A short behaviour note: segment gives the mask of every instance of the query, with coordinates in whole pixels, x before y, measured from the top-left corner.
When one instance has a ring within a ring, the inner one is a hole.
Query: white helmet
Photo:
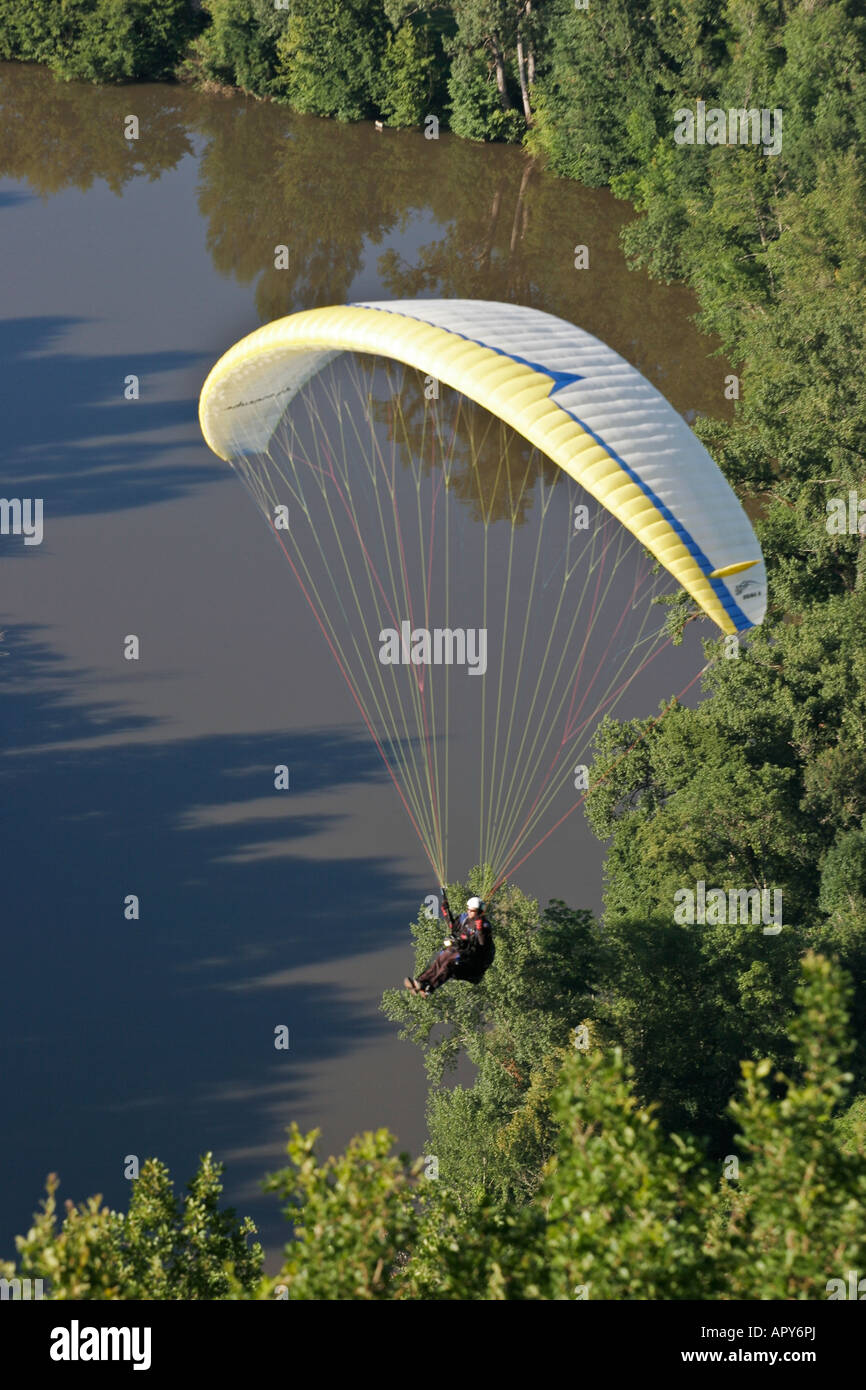
[[[479,898],[473,896],[468,899],[466,903],[466,910],[479,910],[483,909],[484,904]]]

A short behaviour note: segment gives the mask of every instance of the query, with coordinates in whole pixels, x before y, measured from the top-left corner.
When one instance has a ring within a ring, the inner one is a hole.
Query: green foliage
[[[866,50],[866,19],[857,0],[801,0],[789,8],[781,34],[785,60],[779,87],[788,133],[784,157],[799,187],[814,187],[821,166],[839,151],[859,146],[862,150],[866,133],[866,78],[863,61]]]
[[[175,1201],[166,1169],[151,1159],[136,1182],[127,1216],[104,1209],[99,1198],[73,1208],[57,1231],[52,1177],[43,1211],[26,1237],[18,1238],[19,1268],[0,1262],[3,1277],[44,1278],[54,1299],[221,1298],[326,1300],[778,1299],[826,1297],[828,1281],[862,1267],[866,1254],[863,1096],[849,1105],[851,1039],[845,1015],[847,985],[841,971],[822,956],[806,955],[791,1034],[797,1077],[776,1072],[770,1059],[744,1060],[739,1098],[730,1106],[739,1134],[718,1186],[709,1159],[696,1141],[666,1132],[652,1106],[641,1104],[621,1049],[604,1044],[590,1027],[580,1048],[557,1060],[555,1078],[545,1082],[545,1105],[552,1123],[550,1154],[537,1193],[503,1201],[489,1192],[464,1201],[459,1184],[439,1181],[403,1156],[391,1156],[392,1136],[384,1129],[352,1139],[344,1155],[319,1162],[314,1151],[318,1132],[289,1131],[289,1166],[267,1178],[266,1187],[283,1198],[294,1233],[277,1277],[260,1279],[261,1251],[246,1244],[252,1226],[218,1210],[219,1171],[206,1156],[182,1207]],[[567,912],[560,904],[555,910],[560,926]]]
[[[164,79],[172,74],[185,49],[192,32],[191,16],[185,0],[71,0],[63,8],[65,21],[49,61],[54,72],[63,79],[101,83],[146,79]]]
[[[804,983],[797,994],[801,1010],[791,1029],[801,1073],[800,1081],[775,1073],[770,1061],[744,1062],[741,1097],[730,1107],[741,1132],[737,1140],[748,1159],[732,1202],[730,1218],[715,1254],[729,1298],[800,1299],[826,1298],[829,1278],[845,1278],[847,1270],[862,1268],[866,1259],[866,1230],[863,1219],[866,1200],[866,1178],[861,1155],[841,1147],[832,1120],[847,1097],[850,1074],[844,1067],[852,1046],[845,1014],[846,987],[838,970],[826,959],[809,954],[804,961]]]
[[[535,94],[536,118],[529,145],[547,160],[555,172],[593,186],[605,183],[634,163],[631,142],[634,137],[640,146],[646,144],[647,130],[655,131],[660,105],[657,74],[664,63],[646,11],[627,0],[612,0],[577,11],[572,0],[553,0],[547,11],[542,64]]]
[[[858,1095],[849,1108],[836,1122],[836,1131],[843,1150],[846,1153],[859,1156],[861,1160],[866,1158],[866,1095]]]
[[[396,989],[384,992],[383,1012],[403,1026],[401,1034],[423,1048],[430,1083],[427,1152],[438,1158],[440,1184],[451,1189],[467,1209],[491,1194],[502,1200],[523,1200],[536,1189],[554,1140],[549,1100],[565,1050],[574,1045],[574,1029],[590,1015],[594,964],[599,950],[592,913],[572,910],[554,901],[544,914],[511,883],[499,888],[489,906],[497,957],[478,985],[454,980],[423,1001]],[[442,945],[443,926],[422,911],[413,926],[417,975]],[[488,874],[478,867],[464,884],[449,884],[449,900],[457,905],[474,892],[484,897]],[[473,1087],[448,1086],[445,1079],[462,1054],[478,1071]]]
[[[418,125],[430,111],[433,86],[434,55],[427,43],[425,33],[411,23],[403,23],[396,33],[388,32],[378,80],[378,106],[389,125],[401,127]]]
[[[451,106],[450,125],[455,134],[470,140],[516,141],[522,132],[523,124],[518,112],[514,108],[503,109],[493,76],[484,57],[459,48],[454,54],[451,64],[448,89]]]
[[[452,130],[467,139],[513,141],[521,139],[525,130],[525,117],[518,108],[516,61],[518,35],[522,38],[528,50],[537,44],[535,27],[527,22],[526,5],[508,0],[453,0],[452,7],[456,28],[446,47],[451,59],[448,81]]]
[[[673,594],[658,596],[653,602],[666,610],[665,632],[671,639],[672,645],[677,646],[681,645],[685,628],[688,623],[702,616],[701,611],[686,590],[680,590]]]
[[[497,1301],[540,1298],[538,1248],[543,1237],[544,1215],[536,1202],[506,1206],[490,1197],[482,1197],[467,1211],[452,1189],[433,1182],[427,1184],[417,1239],[405,1266],[405,1297],[424,1300]]]
[[[28,1235],[15,1239],[20,1258],[14,1273],[21,1278],[43,1279],[52,1300],[179,1300],[227,1298],[236,1290],[249,1295],[258,1287],[262,1260],[261,1246],[247,1242],[256,1231],[249,1217],[238,1223],[233,1209],[219,1210],[222,1167],[205,1154],[182,1202],[176,1199],[167,1168],[155,1158],[146,1161],[132,1187],[128,1213],[109,1211],[97,1195],[77,1207],[67,1201],[66,1214],[58,1230],[55,1195],[59,1180],[52,1174],[47,1181],[47,1195]],[[11,1278],[12,1265],[4,1266]]]
[[[771,1054],[779,1062],[790,1054],[785,1029],[793,999],[798,949],[793,933],[784,929],[779,937],[764,936],[759,925],[676,925],[670,912],[617,917],[610,921],[602,996],[596,1015],[598,1027],[621,1044],[635,1072],[639,1095],[656,1103],[663,1126],[704,1136],[715,1154],[723,1151],[731,1136],[726,1104],[735,1086],[741,1057]]]
[[[797,956],[810,941],[839,960],[856,980],[853,1013],[857,1045],[851,1065],[860,1087],[866,1079],[866,907],[861,880],[862,831],[866,809],[862,748],[866,691],[863,591],[854,586],[845,594],[815,597],[795,623],[771,617],[733,660],[719,656],[720,644],[708,645],[707,697],[695,711],[674,706],[658,721],[607,722],[598,732],[587,812],[597,833],[611,842],[606,864],[606,924],[613,957],[606,981],[609,996],[599,1017],[611,1027],[637,1071],[643,1093],[661,1101],[666,1122],[724,1135],[721,1109],[738,1056],[772,1055],[779,1066],[786,1062],[785,1020],[791,1006]],[[708,887],[779,889],[784,901],[783,930],[772,938],[752,928],[697,927],[674,932],[670,924],[673,893],[702,879]],[[685,1090],[689,1050],[709,1060]],[[691,971],[700,983],[695,1008],[687,1006],[685,994]]]
[[[64,27],[64,12],[61,7],[46,0],[0,0],[0,59],[42,63],[46,63],[51,60]]]
[[[454,1185],[422,1181],[412,1208],[404,1168],[386,1156],[391,1136],[368,1137],[319,1169],[313,1164],[311,1144],[296,1141],[295,1163],[311,1163],[302,1185],[312,1204],[304,1225],[315,1226],[318,1260],[311,1273],[324,1297],[389,1296],[377,1283],[371,1294],[369,1270],[383,1271],[402,1240],[408,1243],[392,1267],[390,1296],[432,1299],[729,1299],[826,1297],[826,1281],[864,1263],[863,1217],[866,1181],[862,1166],[862,1103],[851,1108],[844,1125],[833,1122],[846,1100],[849,1076],[842,1068],[850,1046],[845,1019],[846,986],[840,972],[823,958],[808,955],[796,999],[800,1010],[790,1029],[800,1078],[775,1073],[770,1059],[743,1062],[740,1097],[730,1108],[740,1132],[719,1187],[704,1150],[693,1140],[666,1133],[653,1109],[638,1102],[630,1070],[619,1049],[602,1046],[592,1036],[584,1053],[571,1050],[547,1099],[556,1134],[541,1188],[532,1200],[501,1202],[486,1194],[462,1204]],[[389,1231],[380,1230],[370,1213],[371,1191],[377,1195],[376,1211],[391,1211]],[[329,1250],[335,1252],[335,1269],[322,1269]],[[740,1166],[736,1178],[729,1165],[735,1156]],[[346,1263],[357,1275],[341,1277]]]
[[[863,1097],[836,1122],[847,1101],[850,1074],[842,1069],[851,1047],[845,1016],[846,984],[841,972],[824,958],[808,954],[804,962],[790,1034],[798,1069],[797,1079],[778,1073],[769,1059],[743,1062],[739,1099],[730,1106],[739,1134],[719,1185],[704,1149],[692,1139],[666,1133],[653,1107],[640,1104],[622,1050],[601,1045],[590,1029],[585,1051],[571,1049],[547,1098],[554,1126],[554,1145],[539,1191],[529,1200],[503,1202],[488,1194],[463,1203],[455,1184],[418,1180],[413,1204],[406,1163],[386,1157],[392,1139],[385,1133],[353,1142],[344,1158],[316,1166],[310,1137],[293,1136],[293,1160],[305,1175],[287,1181],[303,1204],[304,1250],[289,1246],[285,1278],[300,1274],[321,1297],[400,1297],[434,1299],[732,1299],[825,1297],[827,1281],[864,1262]],[[380,1282],[390,1263],[390,1282]]]
[[[278,77],[277,43],[286,31],[290,8],[276,8],[272,0],[205,0],[204,8],[210,19],[210,25],[196,42],[196,54],[204,76],[237,87],[259,96],[278,95],[283,92],[283,83]]]
[[[842,915],[861,913],[866,905],[866,833],[861,830],[852,830],[839,835],[825,858],[820,882],[819,905],[822,911],[828,914],[838,913]]]
[[[269,1176],[265,1186],[285,1201],[284,1212],[294,1222],[294,1239],[286,1249],[285,1263],[275,1282],[288,1284],[290,1298],[309,1300],[382,1300],[401,1296],[398,1272],[406,1251],[414,1240],[419,1225],[412,1181],[422,1165],[409,1166],[406,1156],[388,1157],[394,1138],[384,1129],[354,1137],[344,1155],[318,1163],[314,1152],[319,1130],[304,1134],[293,1124],[287,1146],[291,1165]]]
[[[574,1056],[567,1064],[553,1104],[559,1131],[555,1161],[539,1198],[546,1220],[538,1268],[542,1297],[557,1299],[673,1299],[706,1296],[709,1260],[704,1248],[706,1214],[711,1188],[701,1151],[690,1141],[666,1135],[657,1118],[634,1098],[630,1072],[619,1049],[594,1049],[586,1057]]]
[[[0,0],[0,57],[47,63],[59,78],[96,83],[110,83],[140,79],[162,80],[172,75],[197,25],[185,0],[65,0],[61,6],[52,0]]]
[[[385,49],[386,23],[380,0],[294,0],[287,29],[277,46],[279,77],[289,103],[298,111],[321,116],[333,116],[342,121],[360,120],[374,113],[374,93]]]
[[[858,1087],[863,1088],[866,1083],[866,954],[866,834],[861,830],[847,830],[841,829],[825,858],[820,880],[819,905],[828,918],[817,935],[822,951],[832,955],[850,974],[854,982],[852,1010],[855,1046],[849,1062]]]
[[[803,778],[794,749],[796,725],[812,726],[802,702],[768,700],[767,634],[761,634],[734,660],[716,659],[706,677],[716,694],[693,711],[674,703],[658,721],[608,721],[598,730],[587,814],[598,836],[611,840],[606,865],[606,955],[603,974],[604,998],[596,1017],[624,1047],[636,1071],[641,1095],[660,1102],[664,1123],[711,1136],[717,1146],[727,1142],[726,1103],[736,1081],[739,1058],[771,1055],[779,1065],[789,1056],[786,1028],[797,978],[797,963],[818,914],[814,863],[826,850],[827,834],[801,807]],[[675,924],[676,892],[695,889],[700,880],[710,889],[780,892],[783,905],[781,932],[764,933],[765,923]]]

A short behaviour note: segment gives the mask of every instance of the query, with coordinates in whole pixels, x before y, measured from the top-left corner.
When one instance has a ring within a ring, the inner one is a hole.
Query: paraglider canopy
[[[290,400],[338,351],[353,350],[403,361],[452,386],[508,423],[574,478],[649,549],[724,633],[742,632],[762,622],[766,608],[766,576],[760,548],[744,510],[713,459],[675,409],[627,361],[591,335],[545,312],[521,306],[474,300],[413,300],[331,307],[303,311],[265,326],[237,343],[214,367],[201,392],[200,419],[203,435],[214,452],[230,462],[239,455],[264,450]]]
[[[463,852],[470,811],[480,839],[474,858],[501,878],[567,798],[570,815],[589,789],[584,762],[596,728],[672,639],[652,618],[663,586],[689,595],[723,634],[745,633],[765,617],[766,577],[759,545],[743,508],[710,455],[672,405],[617,353],[583,330],[532,307],[471,300],[412,300],[327,307],[299,312],[254,331],[220,358],[201,389],[200,420],[205,440],[241,477],[284,552],[440,882],[445,881],[448,837],[457,819]]]

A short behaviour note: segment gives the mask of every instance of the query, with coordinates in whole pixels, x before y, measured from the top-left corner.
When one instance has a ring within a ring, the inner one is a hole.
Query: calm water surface
[[[13,1234],[26,1230],[48,1171],[61,1174],[61,1199],[99,1192],[114,1206],[125,1201],[124,1157],[158,1154],[182,1185],[206,1148],[227,1163],[227,1197],[254,1217],[271,1251],[283,1241],[283,1223],[256,1180],[281,1161],[285,1125],[321,1126],[330,1151],[360,1129],[387,1124],[416,1153],[423,1148],[425,1087],[421,1061],[378,1014],[380,991],[410,968],[407,923],[436,884],[304,601],[235,477],[202,444],[196,417],[199,386],[218,354],[263,321],[313,305],[402,296],[473,297],[528,303],[581,324],[630,359],[684,413],[724,413],[724,365],[692,326],[693,297],[627,270],[618,246],[626,205],[539,172],[520,151],[300,118],[272,105],[152,85],[104,90],[59,84],[37,69],[0,65],[0,242],[4,425],[2,495],[44,498],[45,534],[41,547],[0,537],[0,755],[4,929],[0,1255],[11,1255]],[[601,848],[576,815],[519,872],[529,894],[600,908]],[[702,663],[695,636],[620,711],[643,715],[687,682]],[[273,792],[275,764],[291,766],[292,792]],[[273,1028],[290,1027],[291,1051],[273,1051]],[[272,269],[275,244],[290,246],[290,269]],[[123,660],[124,637],[139,635],[141,660]],[[574,245],[590,247],[590,270],[574,270]],[[139,895],[140,921],[124,920],[123,900]],[[128,113],[140,118],[139,141],[122,138]],[[127,376],[140,378],[140,400],[123,399]]]

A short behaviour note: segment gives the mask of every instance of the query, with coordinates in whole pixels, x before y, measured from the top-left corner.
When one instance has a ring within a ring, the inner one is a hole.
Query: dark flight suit
[[[441,950],[427,968],[418,978],[418,983],[430,994],[453,977],[471,982],[478,982],[492,963],[495,955],[491,926],[485,915],[471,921],[464,911],[452,934],[452,945]]]

